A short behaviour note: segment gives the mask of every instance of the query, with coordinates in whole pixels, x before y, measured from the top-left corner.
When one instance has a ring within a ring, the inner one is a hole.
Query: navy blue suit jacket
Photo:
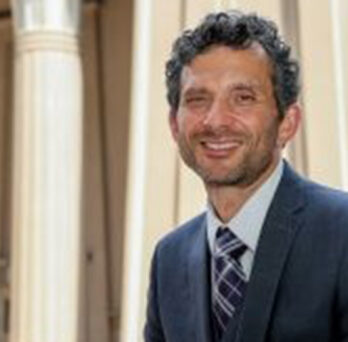
[[[286,164],[282,178],[264,222],[256,253],[243,309],[239,321],[232,319],[222,342],[348,342],[348,195],[313,183],[301,178]],[[207,243],[205,214],[202,214],[175,230],[159,242],[153,258],[147,310],[146,324],[144,333],[146,342],[213,342],[213,334],[211,328],[209,254]]]

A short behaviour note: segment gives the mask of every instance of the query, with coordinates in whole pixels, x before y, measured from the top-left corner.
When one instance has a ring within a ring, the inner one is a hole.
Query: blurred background
[[[0,289],[0,342],[134,342],[142,340],[150,260],[156,241],[168,231],[204,209],[206,199],[202,183],[180,162],[168,128],[168,107],[165,99],[164,66],[174,39],[183,29],[195,25],[207,12],[232,8],[237,8],[262,14],[274,20],[300,60],[302,68],[302,103],[304,110],[303,127],[292,144],[285,152],[286,158],[303,175],[337,188],[348,190],[348,20],[348,2],[344,0],[173,0],[17,0],[0,0]]]

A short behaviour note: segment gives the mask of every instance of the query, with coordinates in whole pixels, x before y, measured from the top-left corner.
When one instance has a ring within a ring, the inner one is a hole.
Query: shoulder
[[[307,203],[311,209],[316,209],[322,211],[327,215],[335,215],[344,216],[348,221],[348,193],[344,191],[337,189],[332,188],[310,181],[306,181],[305,192]]]
[[[163,250],[181,248],[192,243],[196,239],[198,235],[205,235],[206,219],[206,213],[204,212],[200,214],[175,228],[158,241],[156,249],[160,252]]]
[[[327,214],[332,214],[339,213],[343,215],[348,215],[348,193],[344,191],[326,186],[305,178],[299,175],[286,164],[285,167],[283,177],[280,188],[282,188],[282,196],[290,197],[292,201],[298,202],[304,200],[305,204],[310,210],[321,211],[325,212]]]
[[[301,230],[303,234],[310,234],[311,238],[319,239],[323,241],[330,238],[338,242],[338,240],[348,240],[348,194],[342,190],[334,189],[307,179],[299,175],[287,165],[286,165],[282,179],[276,195],[273,201],[274,210],[287,215],[298,222],[302,222],[302,228]]]
[[[343,249],[347,249],[348,239],[348,194],[341,190],[335,189],[310,181],[305,180],[303,184],[303,189],[306,199],[304,209],[304,220],[303,222],[306,228],[303,230],[311,233],[311,241],[318,241],[334,248],[335,252],[338,252]]]

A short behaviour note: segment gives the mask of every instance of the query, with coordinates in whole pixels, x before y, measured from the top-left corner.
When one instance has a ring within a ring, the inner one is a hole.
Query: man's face
[[[271,67],[265,52],[259,45],[254,44],[250,48],[237,50],[224,46],[213,47],[197,57],[188,65],[184,67],[181,77],[180,101],[177,113],[170,117],[171,128],[174,137],[178,144],[181,155],[187,165],[199,174],[206,184],[247,186],[254,183],[263,174],[277,163],[280,157],[280,151],[287,139],[279,141],[281,136],[280,131],[283,123],[279,118],[271,80]]]

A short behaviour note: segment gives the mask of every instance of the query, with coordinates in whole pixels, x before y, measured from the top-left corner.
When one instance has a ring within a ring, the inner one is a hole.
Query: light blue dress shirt
[[[209,202],[207,208],[207,237],[210,250],[213,255],[215,238],[217,229],[222,226],[227,227],[248,247],[246,251],[242,256],[240,261],[248,281],[250,276],[255,252],[262,227],[268,210],[280,181],[283,171],[284,163],[281,159],[277,166],[273,172],[265,182],[261,186],[245,203],[237,213],[228,223],[222,223],[216,215],[212,206]]]

